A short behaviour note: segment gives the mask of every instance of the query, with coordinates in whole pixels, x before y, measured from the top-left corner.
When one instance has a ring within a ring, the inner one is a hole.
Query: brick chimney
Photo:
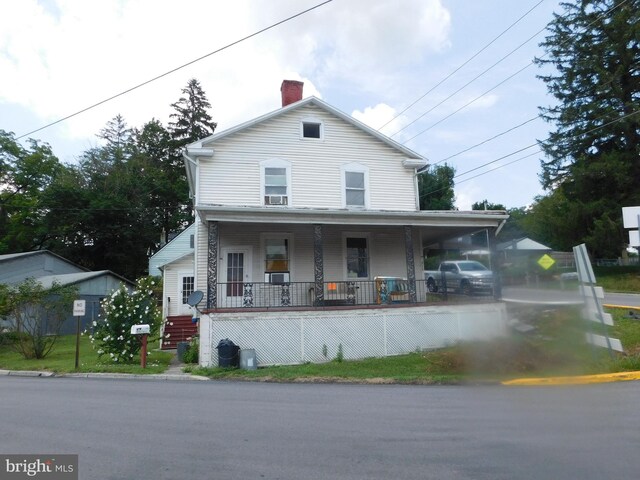
[[[282,107],[284,107],[292,103],[294,103],[302,99],[303,93],[303,88],[304,82],[297,81],[291,80],[283,80],[281,85]]]

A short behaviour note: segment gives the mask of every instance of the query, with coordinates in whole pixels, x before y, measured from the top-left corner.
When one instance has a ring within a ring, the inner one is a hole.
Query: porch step
[[[193,335],[197,334],[197,324],[192,323],[192,317],[189,315],[182,315],[178,316],[170,316],[166,318],[163,331],[162,348],[163,350],[172,349],[177,349],[177,342],[189,341]]]

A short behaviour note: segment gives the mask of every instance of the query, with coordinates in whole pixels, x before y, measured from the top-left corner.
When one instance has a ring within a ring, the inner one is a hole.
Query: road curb
[[[0,370],[0,375],[10,376],[33,377],[52,377],[56,375],[53,372],[41,371],[27,371],[29,370],[22,371]]]
[[[639,310],[640,310],[640,307],[636,306],[615,305],[613,304],[604,304],[601,306],[608,308],[626,309]]]
[[[91,378],[114,379],[149,380],[184,381],[207,381],[211,380],[207,377],[195,375],[177,374],[129,374],[107,373],[66,373],[56,374],[55,372],[43,371],[25,371],[4,370],[0,369],[0,376],[33,377],[46,377],[69,378]]]
[[[209,381],[208,377],[193,375],[171,374],[129,374],[107,373],[67,373],[57,375],[57,377],[72,378],[89,378],[112,379],[146,380],[186,381]]]
[[[628,381],[640,380],[640,371],[634,371],[630,372],[622,372],[602,374],[576,376],[554,377],[530,378],[521,378],[502,382],[502,385],[511,386],[551,386],[574,385],[579,385]]]

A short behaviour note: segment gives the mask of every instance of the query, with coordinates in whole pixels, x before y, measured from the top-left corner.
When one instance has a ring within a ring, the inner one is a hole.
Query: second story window
[[[359,209],[369,208],[369,196],[368,185],[369,181],[368,174],[368,168],[362,164],[353,163],[342,166],[343,207]]]
[[[286,206],[291,204],[291,198],[290,185],[291,181],[290,166],[289,162],[277,159],[274,159],[263,162],[262,167],[262,183],[263,205],[270,206]]]
[[[365,207],[365,187],[364,172],[349,172],[345,172],[346,200],[346,205],[348,206]]]

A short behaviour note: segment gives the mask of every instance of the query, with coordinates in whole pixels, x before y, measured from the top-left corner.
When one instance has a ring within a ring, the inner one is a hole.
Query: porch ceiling
[[[204,223],[211,221],[225,222],[283,224],[313,224],[363,226],[378,226],[399,227],[407,225],[419,228],[424,244],[428,245],[441,240],[469,234],[488,228],[498,228],[509,218],[505,211],[383,211],[359,210],[303,209],[272,207],[234,207],[211,205],[199,205],[195,208]]]

